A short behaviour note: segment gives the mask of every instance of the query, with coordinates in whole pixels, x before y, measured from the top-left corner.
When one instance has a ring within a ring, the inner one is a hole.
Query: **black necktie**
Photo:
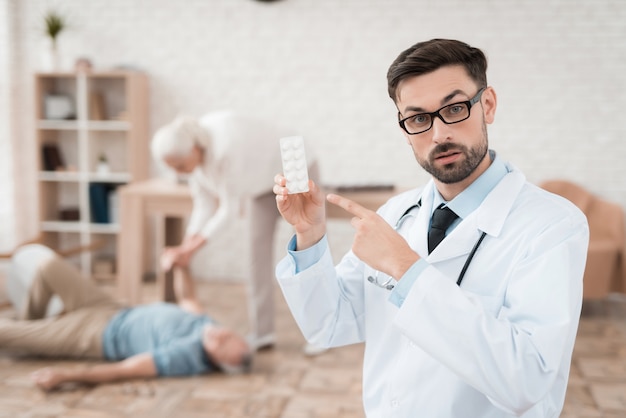
[[[428,235],[428,249],[430,254],[444,238],[447,228],[459,217],[452,210],[447,207],[442,207],[443,204],[436,208],[432,216],[430,229]]]

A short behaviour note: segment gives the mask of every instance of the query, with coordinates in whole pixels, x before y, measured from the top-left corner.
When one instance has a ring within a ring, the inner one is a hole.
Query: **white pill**
[[[283,168],[284,175],[287,180],[286,186],[289,194],[308,192],[308,175],[304,145],[304,141],[302,137],[297,136],[280,138],[280,145]]]

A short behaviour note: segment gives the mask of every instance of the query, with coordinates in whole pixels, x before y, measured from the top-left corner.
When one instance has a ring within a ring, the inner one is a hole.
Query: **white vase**
[[[97,165],[97,170],[96,170],[98,174],[105,175],[110,173],[110,168],[107,162],[103,161],[99,161]]]
[[[41,61],[42,71],[47,72],[53,72],[60,71],[60,61],[58,44],[49,39],[48,38],[42,50]]]

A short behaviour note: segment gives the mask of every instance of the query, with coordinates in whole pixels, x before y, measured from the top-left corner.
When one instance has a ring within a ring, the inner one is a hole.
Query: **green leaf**
[[[67,24],[66,19],[55,11],[50,11],[44,16],[45,26],[45,32],[54,42],[62,30],[66,28]]]

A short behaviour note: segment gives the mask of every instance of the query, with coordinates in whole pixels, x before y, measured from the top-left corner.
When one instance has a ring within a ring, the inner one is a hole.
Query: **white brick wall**
[[[622,0],[492,0],[423,2],[412,0],[284,0],[267,4],[251,0],[63,0],[58,7],[70,17],[73,27],[61,36],[61,46],[68,68],[78,55],[88,56],[98,68],[132,64],[151,74],[151,126],[152,132],[179,113],[199,115],[206,111],[229,107],[299,126],[322,156],[322,180],[327,183],[393,182],[401,186],[420,184],[428,177],[418,168],[396,125],[394,106],[386,95],[386,69],[398,53],[415,42],[436,37],[457,37],[483,49],[490,59],[489,80],[499,94],[498,116],[490,129],[491,146],[524,171],[532,182],[555,177],[572,179],[600,195],[626,206],[626,120],[620,112],[626,108],[626,3]],[[21,0],[16,15],[21,55],[17,56],[20,115],[15,121],[22,133],[24,177],[17,180],[24,190],[34,190],[32,147],[32,72],[37,68],[42,41],[38,33],[42,13],[50,3],[43,0]],[[229,233],[230,243],[209,249],[215,255],[206,270],[208,275],[241,277],[241,270],[232,271],[236,253],[222,248],[237,248],[238,226]],[[349,230],[339,226],[340,251],[349,245]],[[35,205],[25,218],[35,220]]]

